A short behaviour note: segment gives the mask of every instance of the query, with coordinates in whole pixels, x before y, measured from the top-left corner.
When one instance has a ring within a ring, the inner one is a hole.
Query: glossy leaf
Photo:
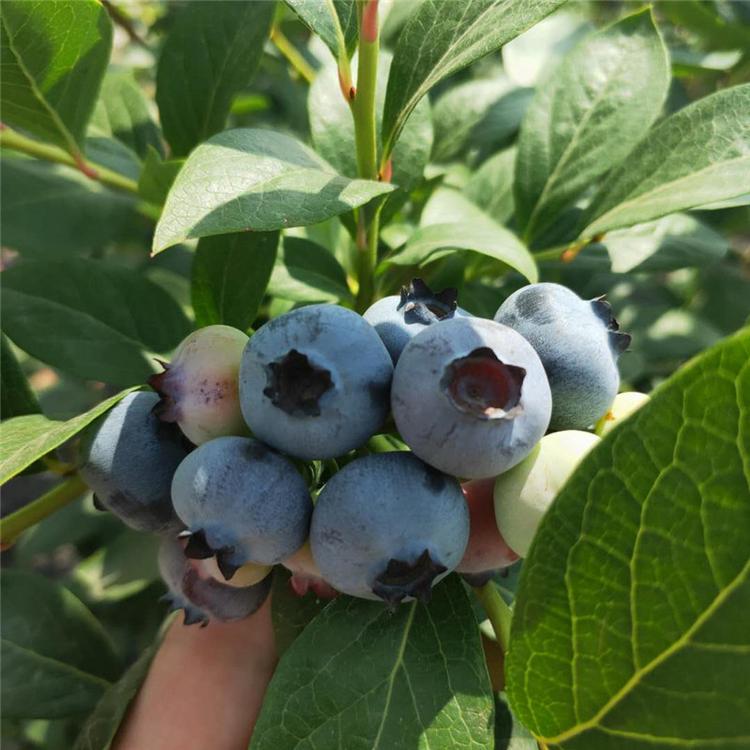
[[[383,120],[383,135],[384,153],[390,153],[414,107],[433,86],[445,78],[498,48],[545,17],[561,4],[564,0],[530,0],[520,3],[509,0],[473,0],[469,3],[426,0],[410,16],[398,39],[387,89]]]
[[[146,156],[149,147],[153,147],[159,154],[164,153],[160,131],[152,119],[146,99],[142,91],[131,72],[108,72],[103,81],[100,95],[94,111],[91,123],[97,130],[118,140],[142,158]]]
[[[394,189],[392,185],[371,181],[349,179],[340,175],[313,151],[292,137],[274,131],[254,129],[236,129],[219,134],[200,146],[190,155],[170,191],[154,237],[154,253],[187,239],[249,230],[268,231],[316,223],[348,211]]]
[[[516,715],[552,750],[633,750],[687,746],[726,748],[747,745],[750,696],[746,688],[750,659],[746,616],[750,585],[750,423],[750,329],[745,329],[692,361],[652,394],[651,401],[613,431],[590,453],[563,489],[545,517],[526,559],[516,600],[506,672],[510,701]]]
[[[93,708],[118,674],[119,666],[112,643],[101,625],[76,597],[62,587],[37,574],[15,570],[4,570],[2,574],[2,607],[3,611],[1,641],[2,659],[2,680],[0,684],[4,718],[55,718],[84,714]]]
[[[19,363],[12,346],[4,334],[0,334],[0,417],[4,420],[12,417],[41,412],[41,408],[35,395],[28,382]]]
[[[315,149],[340,173],[352,177],[357,177],[356,150],[352,112],[340,93],[337,81],[338,71],[336,65],[330,63],[319,72],[310,89],[308,100],[311,133]],[[391,182],[408,192],[417,184],[429,159],[433,138],[433,132],[429,101],[425,99],[418,104],[409,120],[393,153],[392,162],[393,173]],[[386,83],[392,59],[389,53],[383,51],[379,57],[376,101],[378,130],[381,126]]]
[[[532,283],[537,281],[538,273],[533,259],[528,250],[512,232],[499,225],[493,227],[457,222],[458,223],[435,224],[419,229],[410,237],[402,251],[387,259],[388,263],[399,265],[420,265],[434,260],[437,252],[446,249],[471,250],[503,262],[521,273]]]
[[[135,202],[128,196],[108,189],[84,176],[76,170],[51,165],[29,159],[3,158],[0,185],[0,221],[2,225],[3,245],[31,258],[58,259],[100,251],[113,241],[131,236],[142,225],[134,211]]]
[[[52,262],[31,261],[20,264],[4,272],[2,308],[4,330],[17,345],[35,357],[78,377],[103,381],[118,385],[130,385],[143,382],[154,369],[145,352],[165,353],[174,347],[189,331],[189,323],[178,305],[165,291],[137,272],[101,261],[72,259]]]
[[[464,195],[482,209],[492,218],[499,223],[504,224],[513,216],[514,209],[513,186],[516,155],[516,148],[510,148],[498,153],[483,163],[479,169],[474,173],[464,187]]]
[[[146,649],[118,681],[109,687],[83,725],[72,750],[109,750],[129,707],[145,678],[162,639],[157,637],[156,642]]]
[[[197,326],[220,324],[233,326],[241,330],[247,330],[254,321],[266,290],[276,258],[279,236],[277,232],[222,235],[204,238],[200,241],[193,261],[191,295]]]
[[[76,435],[95,419],[110,409],[133,389],[127,389],[100,403],[88,411],[67,421],[50,420],[41,414],[31,414],[17,417],[0,423],[0,485],[8,480]]]
[[[621,165],[614,169],[587,211],[581,236],[586,238],[614,229],[648,221],[679,211],[732,198],[750,192],[750,83],[725,89],[692,103],[664,120],[651,130]]]
[[[341,59],[344,55],[350,56],[356,46],[358,37],[357,22],[357,12],[355,0],[286,0],[287,5],[290,6],[308,28],[320,37],[330,50],[336,59]]]
[[[290,587],[290,576],[286,570],[279,566],[274,574],[271,597],[272,605],[272,617],[276,649],[280,657],[284,654],[296,639],[323,609],[329,601],[317,598],[312,590],[300,598]]]
[[[649,10],[644,10],[586,37],[559,65],[548,80],[541,84],[524,120],[519,139],[515,187],[516,216],[527,239],[537,237],[550,225],[556,223],[561,212],[631,151],[658,116],[665,99],[670,79],[670,69],[666,50]]]
[[[55,2],[14,0],[4,0],[0,12],[3,81],[1,100],[3,121],[14,127],[26,130],[75,154],[80,153],[86,129],[110,55],[112,39],[112,27],[106,10],[97,0],[59,0]]]
[[[467,153],[470,159],[482,160],[502,146],[518,129],[531,98],[532,90],[516,86],[505,76],[501,74],[489,78],[468,81],[450,89],[437,100],[434,107],[435,141],[432,154],[433,160],[443,163]]]
[[[268,289],[269,293],[273,296],[297,302],[336,302],[351,298],[345,272],[332,253],[322,246],[307,239],[291,237],[284,237],[276,265],[273,270]]]
[[[138,183],[138,193],[145,200],[157,206],[162,206],[177,175],[184,164],[184,160],[179,159],[163,160],[155,148],[148,147]]]
[[[418,747],[444,747],[449,738],[452,747],[483,750],[491,746],[492,697],[476,624],[469,601],[459,581],[454,578],[438,584],[429,607],[414,602],[401,605],[393,615],[380,603],[345,597],[332,601],[299,636],[286,653],[269,686],[250,747],[254,750],[285,750],[293,748],[361,747],[402,750]]]
[[[249,83],[259,64],[274,12],[274,2],[247,2],[194,0],[178,10],[174,23],[167,37],[158,63],[156,96],[165,137],[170,144],[173,156],[185,156],[195,146],[224,128],[233,97]]]

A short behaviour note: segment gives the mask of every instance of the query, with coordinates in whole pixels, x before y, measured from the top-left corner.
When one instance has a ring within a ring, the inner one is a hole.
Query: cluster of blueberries
[[[269,594],[272,567],[280,563],[290,570],[293,590],[325,597],[343,593],[396,605],[405,598],[428,599],[433,584],[455,569],[476,586],[526,553],[543,513],[576,465],[600,438],[596,435],[639,406],[645,395],[617,393],[619,381],[616,359],[629,343],[603,299],[585,301],[563,286],[545,283],[526,286],[508,297],[492,320],[475,317],[457,307],[455,289],[435,294],[416,278],[399,294],[379,300],[363,316],[337,305],[304,306],[267,322],[250,338],[236,329],[216,324],[194,332],[180,344],[171,363],[149,381],[154,390],[132,392],[88,428],[81,441],[81,474],[95,493],[95,504],[116,513],[130,527],[163,535],[159,564],[174,607],[185,609],[186,623],[242,618],[254,612]]]

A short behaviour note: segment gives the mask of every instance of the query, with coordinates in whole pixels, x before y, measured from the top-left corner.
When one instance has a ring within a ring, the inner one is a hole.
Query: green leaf
[[[122,398],[135,389],[131,387],[103,401],[85,413],[63,422],[49,419],[39,413],[21,416],[0,423],[0,486],[36,461],[60,446],[83,430],[86,426],[117,404]]]
[[[12,346],[6,336],[0,333],[0,418],[4,419],[27,414],[35,414],[41,412],[41,407],[22,370]]]
[[[275,262],[279,240],[279,232],[255,233],[242,233],[203,238],[199,242],[193,263],[191,292],[192,302],[198,327],[214,324],[226,324],[244,331],[252,325],[263,298]]]
[[[433,161],[446,162],[467,153],[480,160],[493,153],[517,131],[531,98],[532,90],[518,87],[502,74],[489,79],[471,80],[451,88],[438,99],[434,107],[435,141],[432,154]]]
[[[117,139],[142,158],[146,157],[149,147],[154,148],[160,154],[164,153],[160,131],[152,119],[146,99],[132,72],[126,72],[108,72],[104,78],[100,95],[94,111],[91,123],[99,132]]]
[[[78,599],[67,590],[39,575],[15,570],[6,570],[0,573],[3,616],[1,625],[2,677],[0,688],[4,716],[11,718],[57,718],[86,713],[91,710],[118,674],[119,665],[112,643],[100,624]]]
[[[358,173],[357,168],[354,124],[350,107],[341,95],[338,84],[338,68],[332,63],[320,69],[310,89],[308,99],[308,108],[312,139],[316,150],[341,174],[356,177]],[[399,140],[392,157],[393,172],[391,182],[408,192],[421,180],[424,168],[429,160],[433,139],[433,131],[429,101],[425,99],[417,105]],[[386,84],[393,57],[386,51],[380,53],[378,60],[376,103],[376,113],[378,134],[381,126]]]
[[[281,565],[274,573],[271,596],[272,606],[272,617],[276,649],[281,658],[295,640],[323,609],[328,602],[317,598],[313,592],[308,592],[305,596],[301,597],[294,593],[289,583],[290,575]]]
[[[721,90],[689,105],[667,118],[651,130],[621,165],[614,169],[586,212],[582,239],[614,229],[644,222],[679,211],[732,198],[750,192],[750,83]]]
[[[0,221],[2,225],[3,245],[30,257],[50,259],[66,257],[100,251],[111,242],[128,237],[141,224],[134,212],[134,201],[129,197],[108,189],[100,184],[87,178],[76,170],[51,165],[29,159],[3,158],[0,185]]]
[[[195,146],[224,128],[234,96],[249,83],[259,64],[273,17],[275,2],[235,2],[231,0],[194,0],[180,8],[164,44],[158,66],[156,96],[163,130],[175,156],[186,156]]]
[[[507,703],[507,698],[504,692],[495,694],[495,741],[494,750],[538,750],[539,746],[533,736],[513,715]]]
[[[671,271],[681,268],[706,266],[716,262],[726,255],[730,245],[723,236],[693,216],[686,214],[674,214],[655,221],[608,233],[603,242],[610,257],[612,270],[616,273],[645,272],[649,273]]]
[[[275,131],[255,129],[235,129],[217,135],[201,145],[189,156],[170,191],[154,236],[154,253],[159,252],[186,239],[251,230],[266,231],[314,224],[351,210],[395,188],[389,184],[343,177],[313,151],[295,139]]]
[[[142,653],[138,659],[125,673],[119,681],[109,687],[85,722],[72,750],[109,750],[128,709],[136,695],[147,674],[161,642],[161,636],[153,644]]]
[[[472,176],[464,187],[464,195],[478,206],[498,223],[505,224],[512,218],[514,211],[513,187],[516,152],[516,148],[510,148],[498,153],[486,161],[482,165]]]
[[[169,191],[184,163],[183,159],[163,160],[157,150],[149,145],[138,182],[138,194],[145,200],[157,206],[163,206]]]
[[[660,113],[671,80],[668,56],[650,11],[647,9],[623,19],[585,38],[560,64],[549,79],[540,86],[523,122],[519,139],[515,189],[516,216],[527,240],[538,236],[547,228],[558,221],[559,214],[614,165],[619,163],[632,150]]]
[[[533,284],[538,280],[538,274],[535,263],[528,250],[511,231],[499,225],[491,227],[469,223],[455,222],[457,223],[436,224],[418,229],[412,234],[403,250],[385,261],[389,263],[399,265],[421,265],[436,259],[436,252],[445,249],[471,250],[503,262],[521,273]]]
[[[189,323],[179,306],[164,290],[137,272],[102,261],[71,259],[67,261],[29,261],[10,268],[3,275],[2,313],[4,330],[17,345],[36,358],[81,378],[99,380],[118,385],[130,385],[144,381],[154,370],[144,352],[164,353],[173,348],[189,331]]]
[[[307,239],[291,237],[284,237],[277,262],[273,270],[268,289],[272,296],[297,302],[336,302],[351,298],[345,272],[332,253],[322,246]]]
[[[358,38],[356,1],[352,0],[286,0],[286,4],[291,7],[307,27],[321,38],[337,60],[350,56],[356,46]],[[336,90],[340,97],[337,83]]]
[[[106,9],[96,0],[57,0],[53,2],[27,2],[23,0],[4,0],[0,13],[3,82],[1,100],[3,121],[61,146],[75,155],[79,154],[85,133],[109,59],[112,40],[112,28]]]
[[[420,747],[454,747],[483,750],[491,746],[492,697],[475,619],[467,597],[459,581],[455,577],[438,584],[429,607],[414,602],[402,604],[393,615],[382,604],[341,596],[328,605],[288,649],[269,686],[250,746],[253,750],[304,748],[359,747],[405,750]]]
[[[750,358],[750,329],[745,329],[694,360],[654,392],[650,402],[610,434],[590,453],[563,489],[542,522],[523,569],[515,607],[506,672],[510,702],[518,718],[552,750],[632,750],[679,747],[734,748],[748,744],[750,696],[746,688],[750,659],[746,616],[750,592]]]
[[[398,39],[387,89],[383,121],[383,152],[389,155],[411,112],[424,95],[438,82],[498,48],[545,17],[565,0],[530,0],[520,3],[509,0],[473,0],[469,3],[425,0],[409,18]]]

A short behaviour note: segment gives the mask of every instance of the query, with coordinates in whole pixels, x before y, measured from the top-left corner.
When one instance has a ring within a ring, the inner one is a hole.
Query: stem
[[[314,79],[316,74],[315,71],[279,28],[280,27],[274,26],[269,37],[279,51],[287,60],[302,78],[310,85]]]
[[[378,180],[376,105],[377,72],[379,49],[378,0],[368,0],[360,8],[360,36],[356,95],[350,103],[354,121],[357,163],[359,176],[364,179]],[[377,201],[371,208],[364,207],[359,210],[358,220],[359,226],[357,247],[359,252],[357,308],[361,313],[372,303],[374,291],[374,273],[377,262],[377,251],[381,202]]]
[[[26,137],[4,126],[0,131],[0,146],[12,149],[40,159],[69,166],[79,170],[89,178],[111,187],[133,193],[138,195],[138,185],[136,181],[121,175],[103,166],[81,160],[77,160],[63,149],[36,141]]]
[[[501,596],[492,580],[480,587],[474,587],[474,592],[481,603],[493,627],[497,642],[506,653],[510,639],[510,626],[512,613],[510,608]]]
[[[74,475],[69,478],[46,493],[23,507],[0,520],[0,545],[4,548],[12,544],[22,532],[38,523],[53,513],[75,500],[86,490],[87,486],[78,475]]]

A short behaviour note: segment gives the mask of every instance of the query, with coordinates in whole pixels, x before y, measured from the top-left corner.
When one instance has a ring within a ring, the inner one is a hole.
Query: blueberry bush
[[[2,579],[2,744],[10,750],[110,749],[169,626],[205,626],[250,617],[270,600],[278,659],[249,749],[694,750],[750,748],[750,83],[750,12],[742,1],[567,3],[562,0],[142,0],[4,0],[2,6],[2,422],[0,428]]]

